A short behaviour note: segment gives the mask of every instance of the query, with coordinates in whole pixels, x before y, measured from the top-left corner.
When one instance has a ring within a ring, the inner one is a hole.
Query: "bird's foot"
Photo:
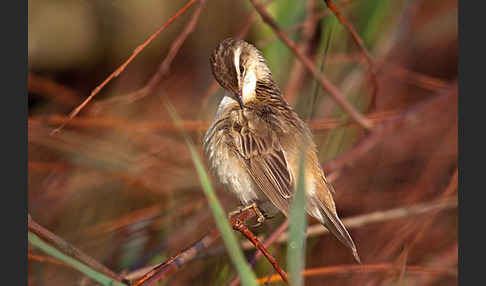
[[[265,218],[265,217],[258,207],[257,202],[256,204],[255,202],[251,204],[246,206],[240,207],[236,210],[229,212],[228,217],[230,219],[234,216],[239,214],[243,212],[248,210],[253,209],[253,210],[257,216],[257,224],[256,224],[251,227],[257,227],[261,225],[264,222]]]

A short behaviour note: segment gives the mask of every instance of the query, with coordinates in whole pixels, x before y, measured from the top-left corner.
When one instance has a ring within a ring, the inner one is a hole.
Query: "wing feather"
[[[267,126],[261,126],[267,123],[263,123],[259,126],[258,133],[246,127],[242,129],[233,136],[234,141],[234,145],[237,149],[242,161],[246,166],[251,177],[260,190],[267,196],[269,200],[285,214],[287,214],[287,210],[289,206],[293,191],[293,184],[294,180],[292,174],[286,155],[282,149],[275,132]]]

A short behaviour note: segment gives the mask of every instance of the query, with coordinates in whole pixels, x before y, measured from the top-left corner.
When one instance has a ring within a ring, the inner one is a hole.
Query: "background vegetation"
[[[312,127],[322,164],[336,191],[334,195],[340,217],[348,223],[364,264],[355,268],[352,254],[333,237],[321,232],[315,220],[308,218],[309,226],[318,232],[309,235],[306,242],[305,269],[309,270],[304,277],[306,285],[457,285],[457,81],[457,0],[442,0],[342,0],[335,3],[344,17],[355,28],[372,60],[368,62],[346,28],[333,15],[322,0],[263,0],[263,4],[282,30],[312,62],[376,128],[369,133],[354,123],[261,18],[248,0],[167,1],[155,0],[120,1],[30,0],[28,13],[29,89],[29,212],[35,221],[123,277],[127,277],[148,266],[163,262],[198,240],[216,226],[190,152],[180,131],[174,124],[164,102],[170,102],[181,119],[186,133],[195,144],[197,153],[202,154],[201,141],[223,92],[213,80],[208,59],[213,48],[224,38],[240,36],[258,47],[263,53],[285,97]],[[233,280],[236,270],[221,240],[201,252],[177,271],[160,280],[160,285],[227,285]],[[93,285],[92,280],[66,263],[48,255],[34,243],[29,245],[29,285]],[[59,132],[52,134],[53,130],[68,120],[70,114],[102,82],[128,58],[134,50],[188,3],[192,3],[185,13],[178,16],[111,81]],[[226,212],[238,206],[237,200],[213,179],[214,189]],[[268,248],[283,268],[287,269],[287,242],[282,238]],[[267,237],[286,221],[280,214],[253,231]],[[260,258],[253,268],[257,277],[275,274],[267,260]],[[244,247],[244,254],[250,259],[255,252],[253,247]],[[242,244],[246,240],[236,233]]]

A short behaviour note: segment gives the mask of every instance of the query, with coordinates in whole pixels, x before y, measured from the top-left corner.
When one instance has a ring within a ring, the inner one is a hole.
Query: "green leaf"
[[[42,240],[35,234],[28,231],[28,241],[33,245],[39,248],[46,253],[68,264],[92,279],[103,285],[110,286],[125,286],[127,285],[106,276],[94,270],[88,266],[64,254],[55,248],[51,246]]]
[[[237,240],[228,221],[227,216],[222,207],[221,204],[216,196],[208,175],[192,141],[184,132],[180,118],[179,118],[175,109],[171,104],[166,103],[166,106],[170,115],[175,123],[180,129],[188,147],[205,195],[206,195],[212,214],[216,222],[217,227],[221,233],[224,243],[228,251],[230,257],[235,267],[238,272],[243,285],[257,285],[256,281],[256,277],[244,257]]]

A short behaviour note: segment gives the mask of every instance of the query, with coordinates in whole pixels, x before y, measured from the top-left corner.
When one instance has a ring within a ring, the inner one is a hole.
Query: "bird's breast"
[[[222,114],[214,120],[204,139],[204,147],[209,166],[212,172],[225,187],[228,190],[234,193],[239,199],[243,205],[247,205],[261,198],[241,158],[239,158],[234,147],[230,142],[231,137],[233,132],[237,132],[237,128],[246,128],[237,112],[237,110],[233,116],[228,116],[228,114]]]

